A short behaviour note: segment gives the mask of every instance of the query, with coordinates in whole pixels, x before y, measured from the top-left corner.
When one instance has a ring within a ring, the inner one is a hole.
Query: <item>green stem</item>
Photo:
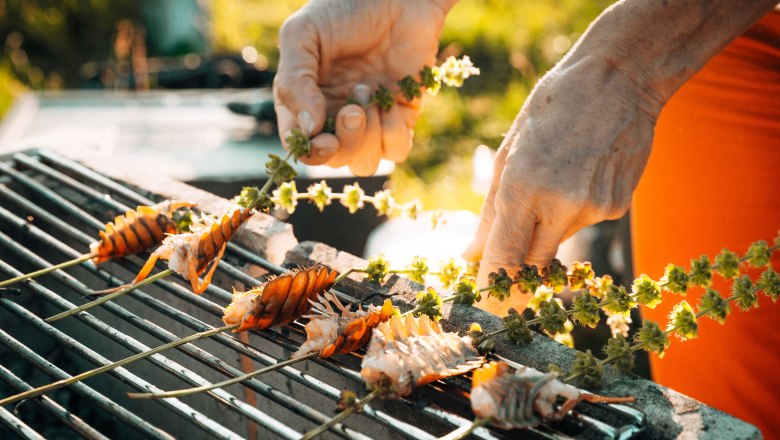
[[[25,274],[0,282],[0,288],[22,281],[38,277],[47,274],[56,270],[71,267],[80,264],[97,256],[97,253],[89,253],[74,259],[51,266],[32,272]]]
[[[69,310],[60,313],[44,320],[50,324],[51,323],[68,317],[124,295],[136,289],[163,278],[175,272],[171,269],[166,269],[135,284],[130,285],[115,292],[106,295],[98,299]]]
[[[364,269],[354,268],[350,268],[336,277],[334,281],[334,285],[338,284],[338,283],[344,279],[350,274],[355,272],[359,272],[364,273],[365,271]]]
[[[477,429],[489,423],[491,419],[487,418],[476,418],[470,425],[466,425],[458,429],[443,437],[441,437],[437,440],[461,440],[467,438],[471,434]]]
[[[107,365],[55,382],[8,397],[4,399],[0,400],[0,407],[26,399],[40,395],[48,391],[64,387],[102,373],[128,364],[166,350],[172,348],[200,339],[208,337],[218,333],[238,328],[240,324],[233,324],[197,333],[192,335],[157,347],[137,354]]]
[[[345,419],[359,408],[364,406],[375,398],[379,396],[379,390],[374,390],[364,398],[356,402],[352,405],[348,407],[340,413],[332,418],[327,422],[305,433],[301,438],[301,440],[309,440],[324,432],[333,426]]]
[[[312,359],[320,355],[317,351],[299,358],[289,359],[246,374],[242,375],[213,384],[190,388],[177,390],[154,393],[127,393],[128,397],[135,399],[154,399],[161,398],[180,397],[224,387],[245,381],[252,378],[293,364],[302,361]]]

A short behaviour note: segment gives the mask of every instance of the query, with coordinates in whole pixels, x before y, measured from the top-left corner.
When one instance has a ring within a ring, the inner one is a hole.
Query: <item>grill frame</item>
[[[0,163],[0,196],[15,203],[38,219],[44,220],[67,235],[85,245],[94,238],[51,216],[44,210],[8,188],[13,183],[35,193],[93,227],[102,227],[103,223],[77,205],[58,199],[51,190],[24,173],[39,173],[88,198],[120,213],[129,208],[117,199],[124,198],[132,203],[147,204],[153,202],[141,194],[62,156],[42,151],[15,153]],[[389,412],[415,412],[427,420],[455,429],[470,424],[469,419],[430,403],[420,407],[420,401],[431,394],[446,403],[445,393],[457,393],[458,397],[450,399],[453,407],[462,408],[467,386],[462,378],[436,384],[415,396],[415,401],[373,403],[364,410],[359,424],[376,423],[395,435],[413,438],[436,438],[431,434],[395,417]],[[158,283],[155,289],[186,302],[211,315],[221,316],[222,307],[205,297],[212,296],[226,305],[230,299],[230,293],[214,284],[203,296],[195,296],[179,281]],[[300,402],[263,381],[265,377],[248,381],[246,387],[313,423],[320,423],[331,416]],[[221,390],[208,393],[226,406],[282,437],[296,438],[297,433],[273,417]],[[146,288],[131,294],[134,300],[154,311],[177,321],[192,333],[215,327],[194,316],[182,315],[179,310],[158,296],[146,293]],[[88,348],[68,339],[66,334],[47,324],[9,298],[0,298],[0,305],[52,337],[61,339],[69,348],[76,349],[99,365],[109,361]],[[125,308],[115,300],[102,305],[105,311],[154,337],[157,345],[177,339],[177,335]],[[310,388],[332,402],[337,399],[340,389],[306,373],[309,367],[297,365],[278,372],[288,381]],[[110,336],[118,344],[134,352],[145,349],[146,345],[87,312],[71,318]],[[291,328],[253,332],[254,336],[275,344],[286,354],[298,348],[303,328],[297,324]],[[264,365],[276,362],[284,357],[274,356],[225,334],[213,337],[214,342]],[[225,375],[241,374],[240,369],[191,344],[177,348],[180,353]],[[206,384],[206,379],[176,362],[166,353],[151,356],[149,361],[192,385]],[[344,360],[315,360],[309,362],[343,377],[354,385],[362,383],[354,368],[357,357],[351,356]],[[239,260],[279,274],[287,269],[230,242],[228,259]],[[231,437],[231,433],[201,418],[198,412],[175,399],[165,399],[164,405],[173,406],[177,411],[188,412],[216,437]],[[0,206],[0,221],[33,236],[39,228]],[[229,262],[222,262],[218,270],[222,275],[249,286],[260,284],[257,280]],[[583,424],[598,433],[619,432],[623,427],[598,426],[602,423],[578,412],[568,419],[569,424]],[[61,308],[74,306],[38,282],[29,282],[27,287]],[[62,269],[49,277],[77,292],[85,293],[89,288]],[[110,373],[141,391],[154,390],[149,383],[121,369]],[[120,279],[112,273],[88,263],[85,268],[111,285],[128,281],[127,276]],[[344,438],[367,438],[360,431],[338,424],[331,432],[332,436]],[[512,437],[511,433],[480,427],[473,436],[484,439]],[[549,425],[526,431],[529,436],[540,438],[562,438]],[[16,424],[20,435],[31,434],[18,418],[4,410],[0,417],[8,425]],[[22,246],[0,230],[0,247],[22,253]],[[57,244],[52,238],[41,237],[44,243],[58,248],[63,254],[73,257],[80,253],[64,243]],[[76,172],[80,177],[113,192],[111,200],[70,175]],[[611,406],[612,410],[619,412],[641,424],[641,414],[627,407]],[[131,274],[139,265],[138,258],[130,258],[118,264]],[[25,257],[41,266],[49,264],[35,252],[30,251]],[[353,303],[369,300],[336,291],[342,300]],[[17,275],[6,262],[0,262],[0,271],[9,277]],[[13,380],[0,369],[0,376],[5,381]],[[148,421],[142,420],[135,424],[141,427]],[[23,170],[18,170],[6,162],[11,162]],[[24,387],[20,378],[16,385]],[[57,411],[48,404],[48,411]],[[351,386],[358,392],[361,386]],[[73,422],[83,431],[83,425]]]

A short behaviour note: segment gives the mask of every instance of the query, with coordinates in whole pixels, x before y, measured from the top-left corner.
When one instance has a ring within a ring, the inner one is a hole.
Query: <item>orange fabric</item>
[[[772,12],[720,53],[678,91],[664,108],[657,124],[653,151],[646,170],[635,193],[632,220],[636,275],[644,273],[658,280],[668,262],[690,267],[690,259],[706,254],[714,258],[724,246],[742,255],[753,241],[763,239],[772,243],[780,228],[780,13]],[[699,339],[682,342],[673,338],[664,359],[651,356],[652,377],[657,381],[758,426],[767,438],[780,438],[780,300],[776,306],[760,293],[760,308],[744,313],[733,306],[724,326],[706,318],[699,319]],[[671,308],[682,299],[665,292],[664,302],[654,310],[642,309],[643,316],[666,326]],[[730,296],[730,283],[716,275],[713,287],[725,296]],[[693,305],[698,304],[702,289],[695,289],[684,298]],[[780,258],[775,253],[773,267],[780,270]],[[747,271],[756,280],[760,270]]]

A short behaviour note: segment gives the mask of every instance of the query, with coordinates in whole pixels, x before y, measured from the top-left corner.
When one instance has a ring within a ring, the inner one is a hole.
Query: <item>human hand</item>
[[[655,122],[661,107],[661,100],[645,91],[629,77],[608,63],[595,57],[571,58],[548,73],[533,90],[504,140],[496,157],[493,180],[482,209],[481,221],[475,238],[463,256],[468,260],[481,261],[478,279],[478,286],[486,286],[489,273],[503,266],[511,276],[525,263],[545,266],[553,259],[560,243],[580,229],[603,220],[619,218],[628,210],[633,192],[644,169],[650,153]],[[514,287],[511,297],[503,302],[486,297],[478,306],[498,315],[506,315],[509,306],[522,311],[531,296],[519,294]]]
[[[397,81],[410,74],[419,80],[418,73],[424,65],[434,65],[440,33],[445,17],[456,0],[428,0],[412,2],[397,0],[312,0],[285,21],[280,32],[280,62],[273,89],[280,135],[283,142],[290,130],[298,128],[311,137],[312,154],[301,161],[311,165],[325,164],[335,167],[347,165],[354,174],[361,176],[373,174],[382,158],[398,162],[405,160],[412,146],[412,128],[420,112],[421,98],[408,100],[396,93],[396,102],[389,111],[382,111],[376,105],[368,106],[371,94],[381,84],[392,89]],[[328,115],[336,118],[335,134],[321,132]],[[347,104],[348,99],[353,99],[362,105]]]

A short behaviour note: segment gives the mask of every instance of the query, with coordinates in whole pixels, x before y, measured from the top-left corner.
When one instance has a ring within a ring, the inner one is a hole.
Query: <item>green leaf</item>
[[[273,195],[272,200],[277,207],[284,209],[290,214],[293,214],[297,205],[297,191],[295,181],[281,183],[277,189],[273,191]]]
[[[777,272],[772,269],[774,268],[768,267],[761,275],[757,283],[757,287],[763,291],[774,303],[777,299],[780,292],[780,278]]]
[[[570,288],[576,291],[588,287],[588,284],[594,279],[595,275],[590,262],[581,263],[579,262],[574,262],[568,275]]]
[[[513,308],[508,309],[508,315],[501,319],[503,325],[507,330],[505,335],[506,339],[518,345],[522,345],[532,342],[532,334],[527,325],[526,320]]]
[[[541,317],[540,327],[551,335],[565,332],[565,324],[568,318],[564,309],[560,306],[556,300],[542,302],[540,306],[540,319]]]
[[[387,215],[391,213],[394,204],[394,200],[392,194],[390,190],[380,190],[375,193],[373,197],[372,204],[377,211],[377,215]]]
[[[603,373],[603,366],[599,360],[589,350],[585,352],[575,352],[575,359],[572,366],[571,374],[578,376],[576,382],[581,387],[589,389],[597,389],[601,386]]]
[[[384,280],[388,273],[390,268],[390,264],[383,254],[379,254],[370,258],[369,257],[365,271],[367,277],[371,280],[381,284]]]
[[[397,82],[400,89],[407,101],[411,101],[415,98],[422,97],[420,88],[421,84],[416,81],[411,75],[407,75],[407,76]]]
[[[674,306],[669,316],[669,322],[667,327],[667,331],[675,335],[682,341],[696,338],[698,334],[698,328],[697,319],[693,310],[687,301],[683,300],[678,304]]]
[[[617,335],[617,336],[608,340],[607,344],[604,348],[604,352],[607,356],[607,358],[612,359],[615,366],[622,371],[627,372],[633,370],[635,364],[634,360],[634,356],[629,343],[622,335]]]
[[[310,156],[311,146],[308,136],[298,129],[293,129],[285,140],[288,149],[292,154],[295,159],[305,156]]]
[[[543,283],[545,286],[553,290],[555,292],[559,294],[568,283],[567,271],[569,270],[557,259],[553,259],[551,263],[543,269],[542,273]]]
[[[739,257],[733,252],[725,248],[716,256],[715,261],[716,266],[715,271],[725,278],[730,279],[739,275]]]
[[[332,194],[332,190],[327,184],[325,180],[320,181],[322,182],[312,184],[307,188],[307,192],[310,197],[310,199],[317,207],[321,213],[325,207],[331,203]]]
[[[435,321],[439,320],[442,316],[442,299],[436,290],[430,287],[425,292],[421,292],[416,295],[417,307],[418,311],[413,314],[416,316],[426,315],[431,319]]]
[[[462,277],[458,283],[455,286],[453,293],[455,303],[461,304],[472,305],[481,299],[481,295],[477,287],[475,279],[468,277]]]
[[[488,276],[488,284],[490,289],[489,296],[492,296],[501,301],[502,301],[509,297],[511,286],[513,282],[504,268],[499,268],[497,272],[491,272]]]
[[[425,278],[429,270],[426,258],[417,256],[413,256],[410,264],[406,267],[407,275],[410,279],[421,284],[425,284]]]
[[[343,197],[341,200],[341,204],[348,208],[350,214],[353,214],[364,207],[364,198],[365,194],[357,181],[352,185],[345,185],[343,189]]]
[[[459,279],[464,269],[462,265],[461,266],[455,258],[451,258],[441,266],[439,270],[439,278],[445,288],[448,288],[454,285]]]
[[[665,349],[669,346],[670,342],[668,336],[662,331],[657,322],[646,320],[644,320],[643,325],[635,335],[634,338],[634,343],[636,344],[646,351],[657,353],[660,358],[663,357]]]
[[[703,255],[698,259],[691,259],[691,268],[689,276],[689,285],[705,287],[709,286],[712,282],[712,268],[708,255]]]
[[[660,282],[661,286],[667,291],[685,296],[687,293],[688,284],[689,280],[684,268],[673,264],[668,264],[665,270],[665,273]]]
[[[660,284],[645,274],[641,275],[633,281],[632,288],[632,293],[637,302],[643,304],[652,309],[656,307],[656,305],[660,303],[662,299]]]
[[[704,312],[706,316],[724,325],[727,316],[731,311],[731,307],[728,301],[723,298],[719,292],[711,288],[707,288],[704,295],[702,297],[698,309]]]
[[[515,275],[514,280],[516,283],[520,292],[533,294],[542,284],[543,280],[539,273],[536,265],[529,265],[524,263],[520,266],[520,270]]]
[[[572,307],[572,319],[576,322],[583,326],[595,328],[600,321],[599,306],[598,300],[587,292],[582,292],[582,294],[574,297]]]
[[[748,275],[743,275],[734,280],[731,288],[732,294],[736,297],[734,301],[739,308],[745,311],[758,307],[758,300],[756,291],[753,287],[752,281]]]
[[[746,255],[748,264],[758,268],[768,266],[771,258],[771,253],[765,240],[760,240],[751,244]]]
[[[637,305],[633,298],[629,295],[624,287],[612,285],[605,296],[601,301],[600,306],[604,311],[609,313],[626,315],[630,314],[630,310]]]
[[[391,91],[386,87],[380,84],[377,89],[374,93],[371,98],[371,102],[376,104],[383,111],[389,111],[394,103],[394,99]]]

